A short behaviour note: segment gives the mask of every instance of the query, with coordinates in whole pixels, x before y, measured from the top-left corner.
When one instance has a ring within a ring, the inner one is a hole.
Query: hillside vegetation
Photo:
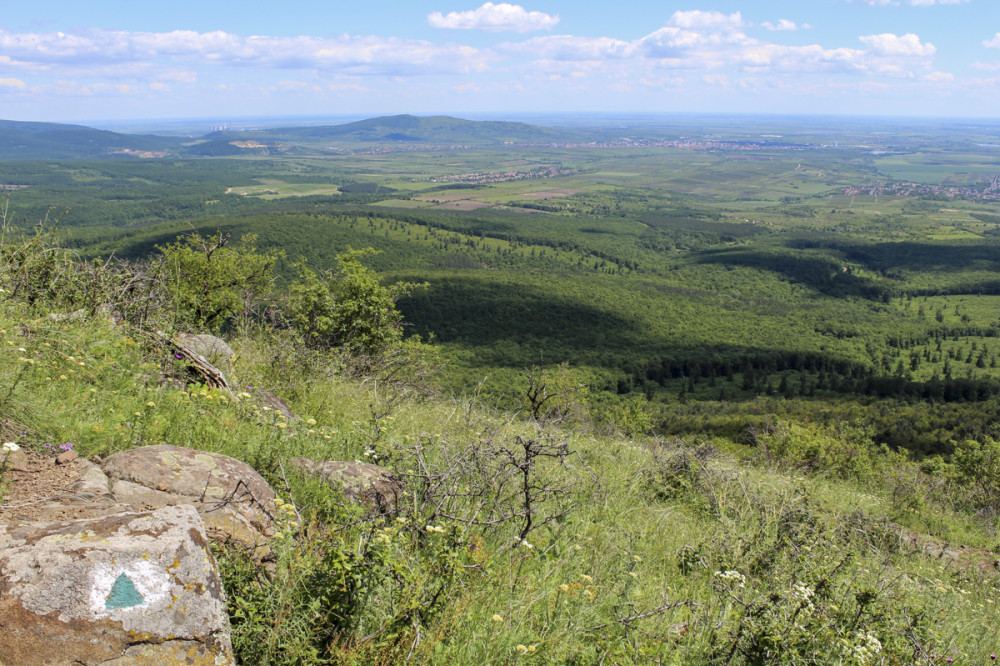
[[[689,664],[985,664],[998,649],[996,510],[1000,507],[1000,444],[988,436],[955,443],[950,456],[916,461],[879,443],[874,432],[839,408],[819,419],[820,404],[769,396],[748,397],[737,411],[682,402],[653,437],[647,398],[589,386],[569,364],[521,369],[496,409],[484,383],[462,395],[438,392],[442,346],[404,335],[395,298],[433,298],[435,285],[383,284],[370,268],[380,257],[342,249],[330,266],[287,259],[250,235],[230,240],[224,232],[164,237],[156,254],[130,260],[81,260],[43,227],[27,234],[5,223],[0,240],[0,404],[4,440],[38,451],[69,446],[89,457],[160,442],[219,452],[248,462],[266,476],[288,507],[272,544],[276,559],[264,567],[236,548],[218,548],[239,659],[246,664],[546,663]],[[283,463],[294,456],[376,462],[396,472],[408,486],[399,510],[382,514],[346,502],[340,492],[291,473]],[[238,353],[231,374],[239,380],[238,395],[174,380],[187,372],[155,340],[179,330],[224,332]],[[484,235],[484,253],[509,248],[515,266],[531,242]],[[743,423],[732,432],[681,432],[695,419]],[[905,320],[905,311],[889,310],[878,295],[859,295],[866,308]],[[569,268],[566,275],[593,275],[592,286],[613,289],[601,268]],[[298,418],[285,417],[262,398],[265,392],[284,398]],[[354,224],[384,224],[389,237],[409,229],[377,217]],[[441,218],[442,258],[457,221]],[[287,260],[286,287],[274,292],[272,278]],[[559,263],[576,251],[544,246]],[[763,283],[795,293],[794,284]]]

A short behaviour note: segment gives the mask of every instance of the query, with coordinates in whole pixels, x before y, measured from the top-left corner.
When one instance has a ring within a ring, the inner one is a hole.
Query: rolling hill
[[[472,121],[446,116],[419,117],[411,115],[396,115],[371,119],[339,125],[308,127],[293,127],[241,132],[226,131],[209,134],[205,138],[210,140],[239,139],[266,142],[294,142],[298,143],[331,142],[349,144],[370,143],[457,144],[493,145],[507,142],[522,143],[541,143],[569,140],[577,136],[574,132],[550,129],[519,122],[485,121]]]
[[[0,154],[5,159],[78,159],[144,157],[157,157],[176,152],[182,143],[176,139],[146,135],[131,135],[96,129],[80,125],[67,124],[0,120]]]

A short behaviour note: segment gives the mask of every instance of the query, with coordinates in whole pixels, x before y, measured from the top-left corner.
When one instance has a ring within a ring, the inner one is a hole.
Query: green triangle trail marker
[[[128,608],[140,605],[145,601],[142,596],[137,590],[134,584],[129,577],[122,573],[115,582],[106,600],[105,607],[108,609],[121,609]]]

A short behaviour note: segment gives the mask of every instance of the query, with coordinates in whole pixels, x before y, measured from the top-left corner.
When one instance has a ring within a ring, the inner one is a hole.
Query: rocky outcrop
[[[99,465],[89,465],[65,495],[44,504],[39,508],[40,515],[47,520],[107,516],[126,511],[142,511],[180,505],[192,505],[201,515],[210,539],[220,542],[236,542],[262,560],[270,553],[266,542],[274,534],[275,494],[265,480],[251,466],[227,456],[168,445],[136,448],[109,456]]]
[[[303,472],[317,475],[333,486],[342,489],[345,498],[352,502],[360,502],[382,511],[393,511],[397,509],[403,498],[405,487],[401,480],[389,470],[375,465],[357,462],[341,461],[316,461],[306,458],[297,458],[289,459],[290,466]]]
[[[166,664],[215,665],[233,663],[230,642],[230,628],[219,574],[209,549],[203,522],[193,506],[171,506],[147,512],[128,512],[82,520],[0,526],[0,662],[28,666],[39,664]]]
[[[178,333],[174,338],[175,342],[179,343],[189,350],[201,356],[210,363],[222,369],[230,370],[230,362],[235,353],[232,349],[224,340],[209,334]]]
[[[273,533],[274,505],[275,493],[261,476],[250,465],[226,456],[169,445],[143,447],[115,454],[105,459],[100,467],[110,481],[110,492],[117,501],[138,510],[183,504],[192,504],[202,516],[211,539],[219,541],[231,540],[258,551],[258,557],[266,551],[266,542]]]

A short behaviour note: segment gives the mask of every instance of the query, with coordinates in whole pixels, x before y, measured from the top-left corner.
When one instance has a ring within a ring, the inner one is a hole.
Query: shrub
[[[160,260],[150,268],[150,273],[163,280],[176,329],[183,327],[212,331],[219,331],[229,318],[241,311],[246,311],[269,294],[273,281],[272,272],[279,253],[273,250],[262,254],[255,249],[255,235],[245,235],[236,247],[229,246],[229,235],[220,231],[207,239],[197,232],[178,238],[177,242],[158,248],[162,253]]]
[[[337,268],[331,272],[318,273],[299,263],[300,280],[291,287],[285,314],[291,325],[301,333],[309,346],[322,349],[341,348],[353,354],[377,355],[398,344],[402,338],[401,315],[395,304],[398,297],[409,293],[418,285],[410,283],[398,283],[388,286],[382,285],[377,274],[363,265],[361,259],[372,254],[373,250],[351,250],[337,257]]]

